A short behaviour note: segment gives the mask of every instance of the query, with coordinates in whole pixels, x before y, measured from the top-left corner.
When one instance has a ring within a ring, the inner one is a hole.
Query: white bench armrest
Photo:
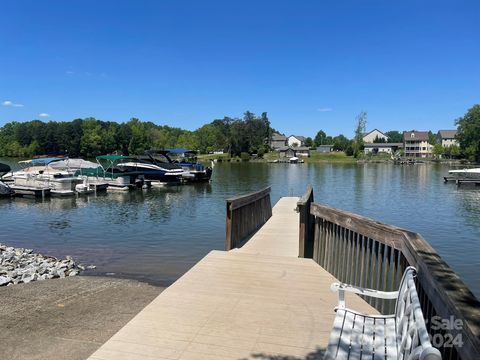
[[[334,293],[338,291],[339,295],[339,308],[345,308],[345,291],[351,292],[360,295],[384,299],[397,299],[398,295],[398,291],[387,292],[374,290],[373,289],[363,288],[343,283],[332,283],[331,289]]]

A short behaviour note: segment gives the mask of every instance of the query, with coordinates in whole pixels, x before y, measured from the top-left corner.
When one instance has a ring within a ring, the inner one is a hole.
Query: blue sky
[[[368,112],[367,129],[434,130],[453,127],[454,119],[464,114],[469,107],[480,102],[480,50],[479,1],[340,1],[84,1],[16,1],[2,2],[0,16],[0,125],[12,120],[25,121],[37,118],[45,120],[64,120],[92,116],[104,120],[126,121],[132,117],[192,130],[216,118],[241,115],[246,109],[257,113],[268,112],[272,125],[283,132],[312,136],[321,128],[329,134],[353,134],[356,114],[363,110]]]

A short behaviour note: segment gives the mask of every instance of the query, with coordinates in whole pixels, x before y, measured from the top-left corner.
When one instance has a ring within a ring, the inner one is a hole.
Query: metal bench
[[[335,308],[336,314],[324,360],[339,359],[344,360],[348,359],[417,360],[441,360],[441,353],[431,345],[429,335],[427,331],[414,280],[416,269],[409,266],[405,271],[402,278],[399,291],[391,292],[385,292],[362,288],[341,283],[331,284],[332,291],[339,291],[339,306]],[[385,299],[396,299],[395,314],[389,315],[365,315],[345,307],[345,290],[361,295]]]

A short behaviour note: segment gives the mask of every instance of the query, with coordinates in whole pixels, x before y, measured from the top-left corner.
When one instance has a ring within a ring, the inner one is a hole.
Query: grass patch
[[[311,156],[308,158],[303,158],[306,162],[310,162],[314,163],[316,162],[335,163],[339,163],[352,164],[356,163],[357,159],[352,156],[348,156],[343,152],[338,152],[322,153],[315,151],[311,151]]]

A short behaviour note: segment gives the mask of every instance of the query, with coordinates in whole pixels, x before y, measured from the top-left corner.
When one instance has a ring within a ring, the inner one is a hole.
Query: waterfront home
[[[437,140],[444,148],[449,147],[453,145],[458,145],[458,143],[455,137],[457,133],[457,130],[439,130],[437,134]]]
[[[378,153],[382,153],[395,154],[399,149],[403,148],[403,143],[368,143],[364,144],[364,152],[365,154],[372,153],[376,154]]]
[[[306,138],[304,136],[294,135],[290,135],[287,139],[287,145],[291,147],[292,147],[294,146],[299,147],[303,146]]]
[[[433,153],[433,146],[429,142],[429,137],[427,131],[403,131],[404,148],[406,157],[427,158],[432,157]]]
[[[275,150],[277,150],[281,148],[286,146],[287,141],[287,137],[283,135],[276,133],[274,133],[271,138],[270,145],[271,148]]]
[[[322,153],[328,153],[333,151],[333,145],[319,145],[316,150],[317,152]]]
[[[278,150],[279,152],[279,156],[282,158],[289,158],[294,157],[296,156],[295,151],[292,147],[286,146],[284,146]]]
[[[388,136],[387,136],[383,133],[377,129],[375,129],[365,134],[364,135],[362,139],[364,143],[374,143],[375,139],[383,139],[386,143],[388,140]]]
[[[303,147],[298,147],[294,148],[295,152],[295,156],[300,157],[298,156],[306,157],[310,157],[310,149],[309,147],[301,146]]]

